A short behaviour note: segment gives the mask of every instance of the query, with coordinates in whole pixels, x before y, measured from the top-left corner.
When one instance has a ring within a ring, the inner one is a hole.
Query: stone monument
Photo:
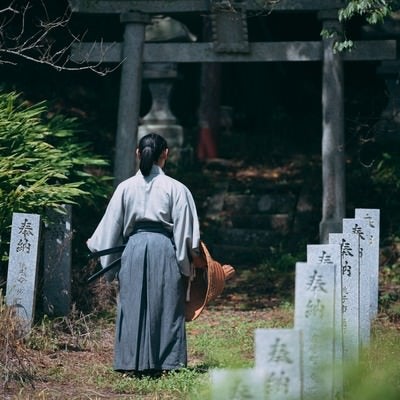
[[[16,314],[24,324],[24,330],[29,331],[31,327],[34,317],[36,294],[37,279],[39,252],[40,226],[40,216],[36,214],[18,213],[14,213],[12,219],[12,225],[10,245],[8,270],[6,292],[6,304],[15,308]]]
[[[47,216],[48,220],[44,232],[44,252],[43,301],[44,310],[48,315],[55,316],[67,316],[70,310],[71,292],[71,267],[72,213],[70,204],[62,207],[64,212],[56,211],[52,209],[47,211]]]

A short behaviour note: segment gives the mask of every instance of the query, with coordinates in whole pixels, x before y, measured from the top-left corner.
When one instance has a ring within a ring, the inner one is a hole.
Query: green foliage
[[[385,187],[391,187],[396,189],[396,190],[400,189],[400,159],[399,154],[393,153],[383,153],[381,159],[378,163],[372,176],[373,182],[377,185]]]
[[[346,6],[340,10],[338,16],[340,22],[344,22],[349,20],[354,17],[359,16],[365,17],[366,21],[370,24],[374,24],[383,22],[384,18],[390,14],[391,10],[391,6],[394,2],[391,0],[347,0]]]
[[[383,248],[381,252],[381,258],[383,262],[380,268],[380,292],[379,301],[380,311],[385,314],[390,321],[396,322],[400,321],[400,237],[394,237],[390,239],[390,245]]]
[[[350,51],[352,50],[354,46],[354,42],[351,40],[346,40],[348,39],[341,41],[339,41],[335,42],[334,46],[334,50],[335,54],[337,52],[347,51],[346,50]]]
[[[373,25],[380,23],[384,23],[385,18],[389,16],[393,9],[395,9],[398,5],[398,0],[347,0],[346,4],[338,13],[338,21],[344,24],[358,17],[364,18],[367,23]],[[338,32],[334,30],[323,29],[320,35],[324,38],[335,38],[334,46],[333,48],[334,52],[351,51],[354,46],[354,41],[346,37],[346,29],[342,32]]]
[[[105,161],[95,156],[91,152],[88,144],[79,143],[75,136],[79,132],[76,120],[58,115],[49,115],[45,103],[31,105],[21,100],[19,95],[15,93],[0,93],[0,233],[3,240],[7,238],[13,212],[25,212],[42,214],[46,208],[60,209],[61,204],[79,204],[93,202],[100,197],[105,197],[108,189],[106,184],[108,177],[96,176],[96,169],[100,169],[106,165]]]

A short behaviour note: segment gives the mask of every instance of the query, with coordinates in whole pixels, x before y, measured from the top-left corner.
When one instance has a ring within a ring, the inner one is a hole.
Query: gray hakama
[[[118,276],[120,286],[116,327],[114,369],[122,371],[169,370],[187,366],[187,353],[185,323],[185,287],[184,278],[180,271],[172,240],[160,233],[141,232],[135,234],[130,237],[121,259],[121,267]]]
[[[117,187],[97,228],[87,242],[89,249],[93,252],[120,246],[127,243],[123,256],[119,275],[120,287],[116,333],[114,369],[121,370],[175,369],[186,365],[187,361],[184,308],[185,304],[185,296],[184,281],[194,275],[190,256],[198,254],[200,243],[200,233],[196,207],[192,196],[187,187],[180,182],[166,175],[159,166],[153,165],[150,176],[143,176],[140,170],[132,177],[120,183]],[[160,224],[173,236],[174,246],[169,238],[160,233],[140,233],[132,234],[140,222],[151,222]],[[104,268],[119,257],[115,254],[109,254],[101,257],[101,263]]]

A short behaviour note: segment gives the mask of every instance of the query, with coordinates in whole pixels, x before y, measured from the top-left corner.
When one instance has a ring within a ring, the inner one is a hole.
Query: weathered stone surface
[[[238,214],[232,215],[230,218],[232,226],[236,228],[240,228],[244,229],[248,227],[251,227],[255,229],[263,229],[272,231],[276,234],[288,234],[291,228],[292,218],[289,214],[282,214],[249,214],[248,215]]]
[[[342,342],[338,344],[343,350],[343,361],[357,362],[359,358],[360,338],[360,307],[359,260],[359,235],[352,233],[335,233],[329,235],[329,244],[339,244],[341,248],[341,260],[338,279],[341,279],[341,286],[342,290],[341,297],[337,299],[338,307],[341,307],[341,318]]]
[[[370,267],[369,272],[370,270],[370,304],[371,318],[375,318],[378,312],[379,283],[379,253],[380,231],[380,209],[355,209],[355,218],[360,218],[368,221],[370,232],[368,250],[365,257],[369,257]]]
[[[143,50],[143,61],[148,63],[161,62],[178,62],[183,63],[202,62],[294,62],[321,61],[322,47],[321,42],[313,42],[295,42],[249,43],[250,50],[248,54],[237,54],[215,53],[212,43],[146,43]],[[342,59],[348,61],[394,60],[396,56],[396,40],[383,40],[381,41],[363,41],[355,42],[354,51],[343,54]],[[107,42],[100,45],[93,43],[82,43],[73,47],[72,60],[76,62],[100,62],[117,63],[121,62],[121,44]]]
[[[247,213],[256,211],[262,213],[267,213],[271,214],[278,213],[288,213],[293,210],[295,203],[295,197],[290,194],[275,194],[270,194],[249,195],[241,194],[228,194],[225,198],[225,204],[224,208],[232,212],[234,211],[243,213]]]
[[[255,332],[255,368],[265,370],[265,376],[263,377],[265,394],[267,399],[272,400],[301,399],[301,393],[301,332],[293,329],[257,329]]]
[[[334,324],[335,318],[335,264],[328,263],[324,264],[319,263],[313,264],[297,262],[296,267],[295,296],[295,329],[303,331],[303,399],[332,399],[334,380],[334,359],[335,355],[334,336],[335,328]]]
[[[139,123],[139,114],[141,98],[142,71],[143,63],[142,56],[145,33],[145,27],[146,19],[143,14],[133,13],[121,14],[121,21],[125,22],[124,37],[124,41],[120,55],[122,62],[119,100],[118,119],[115,150],[114,167],[115,185],[128,178],[136,173],[136,159],[134,156],[137,145],[137,127]]]
[[[159,0],[154,0],[150,1],[146,0],[117,1],[105,0],[69,0],[71,7],[74,12],[91,13],[114,13],[118,14],[132,10],[138,10],[150,13],[165,13],[198,12],[206,12],[210,10],[210,0],[175,0],[171,1]],[[323,9],[336,9],[343,6],[343,0],[282,0],[278,2],[271,2],[271,4],[262,0],[250,0],[245,2],[247,10],[251,11],[270,10],[278,11],[297,10],[302,10],[315,11]]]
[[[227,228],[221,231],[221,236],[219,239],[219,243],[224,244],[243,246],[255,247],[259,246],[263,246],[267,247],[273,242],[277,240],[274,232],[260,229],[245,229]]]
[[[334,280],[329,283],[329,285],[334,286],[334,302],[332,306],[334,307],[334,330],[333,334],[334,352],[334,368],[335,372],[334,383],[334,390],[340,393],[342,392],[342,385],[343,385],[341,372],[343,361],[343,343],[342,320],[342,291],[341,268],[341,246],[338,244],[320,244],[318,245],[307,245],[307,263],[315,265],[321,264],[319,265],[335,266],[334,271]]]
[[[65,214],[52,210],[48,210],[47,214],[49,222],[44,232],[44,254],[43,259],[44,265],[43,288],[43,304],[44,310],[48,315],[55,316],[64,316],[69,315],[71,298],[71,253],[72,231],[72,210],[70,205],[64,205]]]
[[[6,301],[8,305],[15,307],[16,313],[23,323],[26,330],[29,330],[33,321],[35,308],[39,250],[40,228],[40,216],[35,214],[19,213],[13,213],[10,245],[6,295]]]
[[[370,308],[371,288],[370,259],[369,255],[370,253],[369,246],[371,234],[368,221],[364,219],[343,219],[343,233],[354,233],[359,235],[360,242],[359,263],[360,261],[359,270],[360,298],[359,304],[360,322],[360,340],[362,346],[366,346],[370,343],[371,327],[371,306]]]

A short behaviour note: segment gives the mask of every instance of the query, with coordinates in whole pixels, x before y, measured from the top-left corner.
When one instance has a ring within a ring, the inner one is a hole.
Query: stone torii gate
[[[73,50],[72,59],[78,62],[95,62],[122,63],[118,119],[117,124],[114,176],[117,183],[131,176],[135,171],[135,161],[133,155],[136,147],[143,63],[274,62],[297,62],[322,61],[322,180],[323,184],[322,203],[322,219],[320,223],[320,242],[327,242],[329,232],[341,232],[341,222],[345,215],[345,173],[343,61],[396,60],[396,40],[358,41],[351,52],[339,54],[333,52],[334,38],[323,38],[319,41],[247,42],[247,12],[261,11],[268,12],[316,12],[324,29],[340,28],[337,11],[345,4],[343,0],[282,0],[278,2],[255,0],[229,1],[225,0],[124,0],[119,1],[105,0],[68,0],[74,13],[118,14],[125,27],[123,43],[82,43]],[[145,42],[145,26],[150,20],[150,16],[158,14],[167,15],[187,12],[209,14],[213,22],[213,41],[200,43],[174,43],[170,42],[154,43]],[[231,12],[233,5],[235,18]]]

